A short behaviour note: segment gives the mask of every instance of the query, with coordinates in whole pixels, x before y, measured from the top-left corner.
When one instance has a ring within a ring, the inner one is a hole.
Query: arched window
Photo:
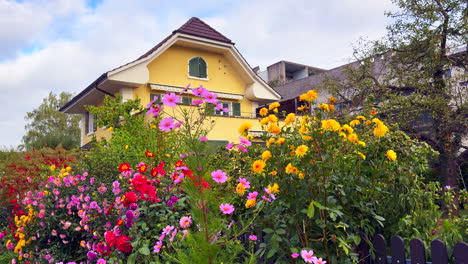
[[[189,60],[189,76],[193,77],[202,78],[207,78],[207,66],[205,61],[200,57],[195,57]]]

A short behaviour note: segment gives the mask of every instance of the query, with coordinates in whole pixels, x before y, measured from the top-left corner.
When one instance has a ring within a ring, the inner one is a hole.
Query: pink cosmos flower
[[[190,87],[191,84],[190,83],[179,93],[181,94],[186,93]]]
[[[187,216],[189,217],[183,217],[181,218],[179,223],[181,227],[185,229],[186,228],[190,227],[190,226],[192,223],[191,216]]]
[[[106,260],[102,259],[99,259],[97,262],[97,264],[106,264]]]
[[[238,180],[240,184],[241,184],[246,188],[250,188],[251,186],[250,187],[250,182],[246,180],[248,179],[244,178],[239,178]]]
[[[230,142],[232,143],[227,144],[225,148],[227,150],[231,149],[234,145],[234,143]]]
[[[199,140],[203,142],[209,141],[208,140],[208,138],[206,137],[200,137]]]
[[[167,225],[163,230],[163,234],[165,235],[169,234],[172,230],[174,230],[175,227],[170,225]]]
[[[197,88],[193,88],[192,91],[195,96],[202,97],[202,93],[203,94],[207,92],[207,89],[200,85],[201,86]]]
[[[212,172],[211,175],[214,181],[218,183],[222,183],[226,182],[227,178],[226,173],[221,170],[218,169],[218,170]]]
[[[312,250],[308,251],[306,250],[302,250],[301,252],[301,256],[306,263],[313,263],[314,257],[314,252]]]
[[[256,199],[258,195],[258,193],[259,192],[256,191],[252,192],[248,194],[248,198],[247,199],[249,200]]]
[[[298,258],[299,256],[299,254],[298,253],[295,253],[291,254],[291,257],[294,258]]]
[[[194,100],[192,101],[192,105],[193,105],[197,106],[203,104],[203,100]]]
[[[220,210],[221,210],[223,214],[233,214],[234,210],[235,210],[233,205],[227,203],[225,204],[221,204],[220,206]]]
[[[153,252],[156,253],[160,253],[160,251],[162,247],[162,241],[157,241],[154,247],[154,248]]]
[[[314,259],[315,257],[314,264],[326,264],[327,262],[323,260],[321,259],[323,258],[318,258],[318,260],[315,256]]]
[[[223,111],[223,104],[219,103],[218,102],[215,106],[215,110],[222,111]]]
[[[243,137],[239,137],[240,144],[247,146],[247,147],[252,145],[252,143],[247,139]]]
[[[250,235],[249,238],[250,240],[255,241],[258,239],[257,236],[253,235]]]
[[[167,117],[163,119],[162,119],[159,124],[159,128],[161,131],[168,132],[172,129],[174,129],[174,119],[171,117]]]
[[[163,104],[169,107],[175,107],[180,100],[180,97],[178,96],[174,93],[168,93],[170,94],[165,94],[162,100]]]
[[[204,96],[206,104],[207,103],[215,104],[218,103],[217,96],[217,94],[209,92],[210,93],[208,93]]]
[[[240,151],[247,152],[247,148],[243,145],[238,145],[236,146]]]

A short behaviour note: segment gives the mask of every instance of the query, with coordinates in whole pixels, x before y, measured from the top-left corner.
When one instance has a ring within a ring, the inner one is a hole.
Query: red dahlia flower
[[[117,249],[124,253],[131,253],[133,249],[132,245],[128,242],[132,240],[127,236],[123,235],[122,235],[118,237],[116,241],[116,245]]]
[[[120,172],[130,171],[131,170],[131,166],[127,163],[123,163],[121,164],[120,164],[118,169],[119,169]]]

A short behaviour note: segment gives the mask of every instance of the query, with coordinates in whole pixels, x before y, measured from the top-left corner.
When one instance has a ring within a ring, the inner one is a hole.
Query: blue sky
[[[389,22],[383,12],[394,8],[390,0],[243,0],[231,1],[225,0],[173,1],[157,0],[0,0],[0,147],[6,148],[20,144],[25,131],[24,115],[37,107],[49,92],[59,93],[64,91],[76,94],[104,72],[135,59],[148,50],[190,18],[196,16],[203,20],[235,42],[237,47],[252,67],[259,65],[261,69],[280,60],[286,60],[328,69],[350,62],[352,54],[352,46],[359,38],[376,39],[382,37]]]

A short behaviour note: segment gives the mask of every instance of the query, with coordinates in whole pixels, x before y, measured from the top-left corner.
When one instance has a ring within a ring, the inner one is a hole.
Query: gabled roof
[[[172,33],[155,46],[135,60],[120,66],[104,73],[84,90],[64,105],[59,111],[63,112],[67,111],[80,100],[92,92],[99,92],[101,95],[110,93],[104,89],[101,89],[101,84],[115,80],[113,76],[121,72],[152,59],[165,49],[176,41],[182,36],[187,35],[192,36],[192,38],[201,38],[209,40],[212,43],[218,44],[233,51],[238,58],[239,62],[252,77],[256,80],[277,99],[281,98],[281,96],[259,77],[252,70],[245,59],[236,48],[231,40],[198,18],[192,17],[178,29],[173,31]]]
[[[207,24],[201,20],[195,17],[193,17],[189,20],[183,25],[178,29],[173,32],[174,33],[183,33],[187,34],[206,38],[223,42],[225,42],[230,44],[234,44],[231,40],[220,33]]]

